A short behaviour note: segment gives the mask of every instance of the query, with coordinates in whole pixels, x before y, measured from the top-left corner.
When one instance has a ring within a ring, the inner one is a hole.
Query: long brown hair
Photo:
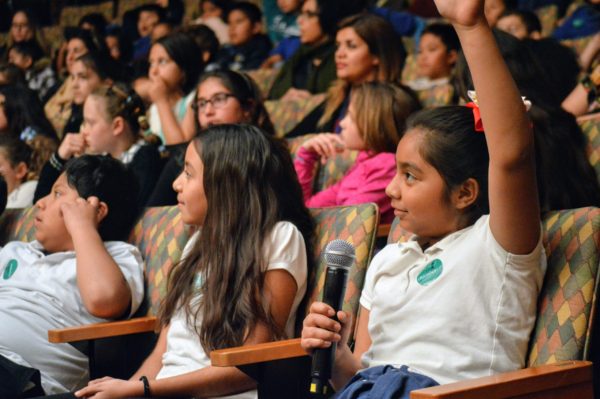
[[[365,41],[371,54],[379,59],[377,69],[376,80],[400,84],[402,71],[404,65],[406,54],[402,41],[389,22],[380,16],[367,13],[361,13],[344,19],[339,23],[338,31],[347,28],[352,28],[361,39]],[[333,116],[349,93],[351,82],[339,79],[333,83],[328,91],[324,114],[319,121],[320,126],[325,125]]]
[[[369,112],[355,112],[354,119],[367,148],[375,153],[384,152],[395,152],[398,143],[406,128],[406,121],[409,115],[421,108],[418,99],[409,89],[391,83],[381,82],[367,82],[357,86],[352,90],[351,103],[355,111],[369,109]]]
[[[205,351],[226,347],[242,345],[248,335],[259,322],[269,326],[274,339],[284,337],[283,326],[277,326],[264,304],[263,289],[266,266],[263,251],[263,246],[275,224],[280,221],[289,221],[299,229],[305,240],[308,263],[308,276],[312,275],[313,222],[305,205],[289,153],[282,143],[254,126],[225,124],[208,128],[192,140],[204,165],[203,181],[207,204],[207,214],[199,237],[188,255],[170,272],[168,290],[159,315],[161,325],[166,325],[177,310],[182,306],[186,314],[188,324],[194,328]],[[193,282],[199,274],[203,281],[199,288],[194,287]]]

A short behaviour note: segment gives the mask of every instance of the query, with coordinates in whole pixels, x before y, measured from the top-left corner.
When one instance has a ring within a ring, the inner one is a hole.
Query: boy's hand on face
[[[97,228],[101,218],[101,204],[98,198],[93,196],[86,199],[78,198],[74,201],[61,204],[61,211],[66,228],[72,237],[79,232],[80,232],[90,229],[97,230]]]

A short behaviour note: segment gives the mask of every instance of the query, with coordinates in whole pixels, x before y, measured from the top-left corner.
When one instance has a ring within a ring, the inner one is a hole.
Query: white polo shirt
[[[366,367],[388,364],[409,366],[443,384],[463,379],[480,377],[523,367],[530,334],[536,318],[536,304],[546,267],[546,259],[541,240],[529,255],[516,255],[508,253],[495,240],[489,227],[489,215],[484,215],[474,225],[449,235],[423,252],[413,236],[407,243],[388,245],[374,258],[368,270],[360,304],[370,311],[368,330],[373,344],[361,359]]]
[[[47,395],[75,390],[84,386],[88,380],[88,358],[70,344],[57,344],[49,343],[47,333],[48,329],[56,329],[106,321],[90,314],[83,304],[76,280],[76,259],[74,251],[44,254],[42,246],[36,241],[28,243],[12,242],[0,250],[0,354],[19,364],[41,370],[42,385]],[[143,298],[143,262],[138,249],[130,244],[115,241],[105,243],[105,247],[120,268],[131,291],[131,315],[137,310]]]

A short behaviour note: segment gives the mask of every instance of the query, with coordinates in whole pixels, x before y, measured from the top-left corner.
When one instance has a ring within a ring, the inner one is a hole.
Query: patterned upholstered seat
[[[147,208],[130,235],[129,242],[139,248],[145,261],[145,276],[147,284],[146,289],[145,310],[150,315],[156,315],[161,300],[166,294],[168,272],[173,265],[179,261],[184,247],[191,234],[191,229],[182,222],[179,209],[175,206],[156,207]]]
[[[254,81],[262,94],[263,98],[266,98],[279,72],[279,69],[259,69],[255,70],[246,72]]]
[[[22,209],[8,209],[4,211],[0,217],[0,244],[3,245],[11,241],[19,241],[28,242],[33,240],[35,232],[34,225],[34,221],[36,212],[36,208],[33,206]]]
[[[557,25],[558,19],[558,6],[552,4],[547,6],[541,7],[535,10],[535,12],[539,19],[542,27],[542,33],[541,31],[543,37],[549,37],[552,33]]]
[[[264,104],[270,116],[275,129],[277,137],[283,137],[289,132],[312,111],[325,100],[325,93],[310,96],[306,99],[292,100],[266,100]]]
[[[598,271],[600,259],[600,208],[589,207],[549,212],[544,215],[542,222],[543,230],[543,240],[548,260],[548,266],[542,290],[539,297],[537,322],[531,340],[527,363],[529,367],[553,363],[564,360],[590,360],[591,335],[595,304],[599,286]],[[388,242],[406,241],[411,234],[400,228],[397,219],[393,223]]]
[[[585,136],[586,136],[587,144],[586,152],[587,152],[589,161],[594,168],[595,169],[599,184],[600,184],[600,117],[595,119],[589,119],[579,123],[580,126]]]
[[[454,88],[451,83],[435,86],[429,89],[416,91],[416,93],[420,101],[423,108],[433,108],[442,106],[451,105],[453,101],[454,95]]]
[[[100,13],[109,21],[111,21],[113,17],[113,1],[105,1],[97,4],[69,6],[62,8],[60,16],[60,27],[77,26],[81,17],[91,13]]]

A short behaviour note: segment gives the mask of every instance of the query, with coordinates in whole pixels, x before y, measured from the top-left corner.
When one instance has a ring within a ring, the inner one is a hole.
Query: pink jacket
[[[313,207],[357,204],[371,202],[378,204],[381,214],[381,223],[391,223],[394,218],[390,200],[385,193],[385,189],[395,175],[395,153],[379,153],[371,156],[367,151],[360,151],[355,163],[338,183],[316,194],[312,194],[313,176],[314,167],[320,156],[304,148],[300,148],[294,162],[295,169],[302,188],[306,206]]]

